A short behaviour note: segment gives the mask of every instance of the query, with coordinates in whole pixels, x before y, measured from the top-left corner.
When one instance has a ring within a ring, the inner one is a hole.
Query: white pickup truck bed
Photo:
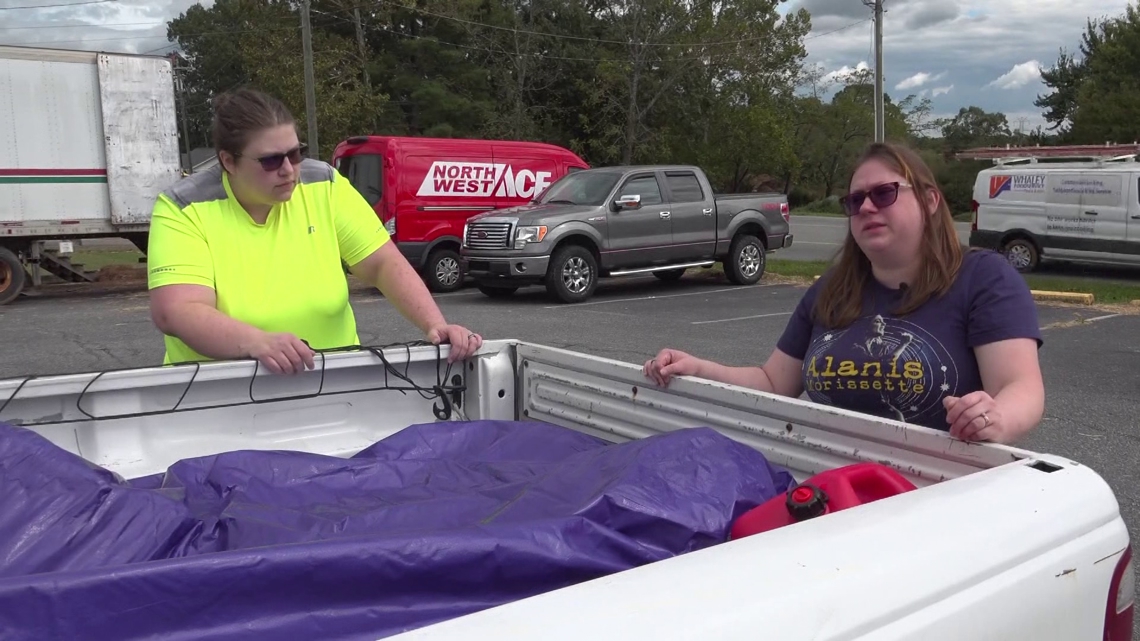
[[[446,349],[422,346],[329,354],[315,372],[292,378],[275,377],[245,361],[0,381],[0,421],[29,427],[65,449],[131,479],[160,472],[179,459],[239,449],[284,449],[348,456],[411,424],[430,422],[441,399],[415,391],[391,372],[406,372],[419,388],[458,386],[451,418],[546,421],[620,442],[687,427],[708,426],[754,448],[801,479],[825,470],[865,460],[891,465],[920,488],[912,492],[415,630],[393,638],[472,641],[479,639],[667,640],[672,639],[1015,639],[1052,640],[1105,639],[1106,613],[1131,605],[1132,577],[1128,535],[1112,491],[1097,473],[1074,460],[1002,446],[963,443],[938,432],[707,381],[679,378],[666,390],[655,388],[635,365],[517,341],[493,341],[476,356],[447,372]]]

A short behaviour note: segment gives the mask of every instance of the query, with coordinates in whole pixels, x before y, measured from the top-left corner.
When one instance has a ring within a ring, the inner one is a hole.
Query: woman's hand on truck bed
[[[313,350],[300,339],[292,334],[286,333],[272,333],[262,332],[255,339],[248,349],[249,356],[256,359],[272,372],[278,374],[295,374],[307,369],[311,371],[315,367]]]
[[[646,362],[643,368],[643,373],[660,386],[667,386],[673,376],[699,376],[704,361],[687,353],[668,348],[660,351],[656,357]]]
[[[445,343],[451,345],[448,358],[449,363],[467,358],[476,352],[482,345],[483,340],[481,336],[460,325],[447,324],[431,329],[427,334],[427,340],[433,344],[437,345]]]

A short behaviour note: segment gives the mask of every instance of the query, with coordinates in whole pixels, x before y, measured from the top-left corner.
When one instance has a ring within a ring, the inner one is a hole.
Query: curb
[[[1031,290],[1032,297],[1038,301],[1059,302],[1063,302],[1088,305],[1093,305],[1095,297],[1092,293],[1062,292],[1053,291]]]

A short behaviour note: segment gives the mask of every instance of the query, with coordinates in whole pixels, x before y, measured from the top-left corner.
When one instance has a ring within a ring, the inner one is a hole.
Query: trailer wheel
[[[25,286],[27,278],[27,274],[21,262],[15,253],[4,247],[0,247],[0,305],[4,305],[12,301],[21,293]]]

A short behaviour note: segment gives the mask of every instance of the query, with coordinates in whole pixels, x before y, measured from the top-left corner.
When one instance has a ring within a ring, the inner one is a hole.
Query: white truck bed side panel
[[[0,226],[0,235],[34,221],[78,221],[82,223],[109,221],[111,209],[108,191],[98,75],[94,56],[41,54],[41,50],[0,49]]]
[[[674,379],[667,390],[657,389],[635,365],[524,343],[518,346],[522,416],[569,427],[615,441],[629,440],[687,427],[709,426],[764,453],[768,459],[790,470],[797,479],[844,465],[868,461],[892,466],[919,487],[1035,456],[1032,452],[999,445],[968,443],[952,439],[943,432],[738,387],[687,378]]]
[[[123,56],[101,54],[97,57],[101,92],[112,222],[117,225],[148,223],[157,194],[179,179],[181,163],[175,113],[172,70],[170,62],[163,58]]]
[[[0,381],[0,421],[29,427],[62,448],[130,479],[162,471],[177,460],[241,449],[287,449],[336,456],[349,456],[413,424],[435,421],[431,401],[412,391],[374,391],[379,387],[408,387],[371,354],[358,352],[328,355],[323,380],[318,356],[318,370],[284,378],[259,367],[256,379],[254,362],[207,363],[196,369],[193,365]],[[429,389],[448,371],[444,362],[437,370],[437,349],[424,347],[391,352],[386,357],[395,370]],[[461,372],[459,365],[454,365],[452,376]]]

